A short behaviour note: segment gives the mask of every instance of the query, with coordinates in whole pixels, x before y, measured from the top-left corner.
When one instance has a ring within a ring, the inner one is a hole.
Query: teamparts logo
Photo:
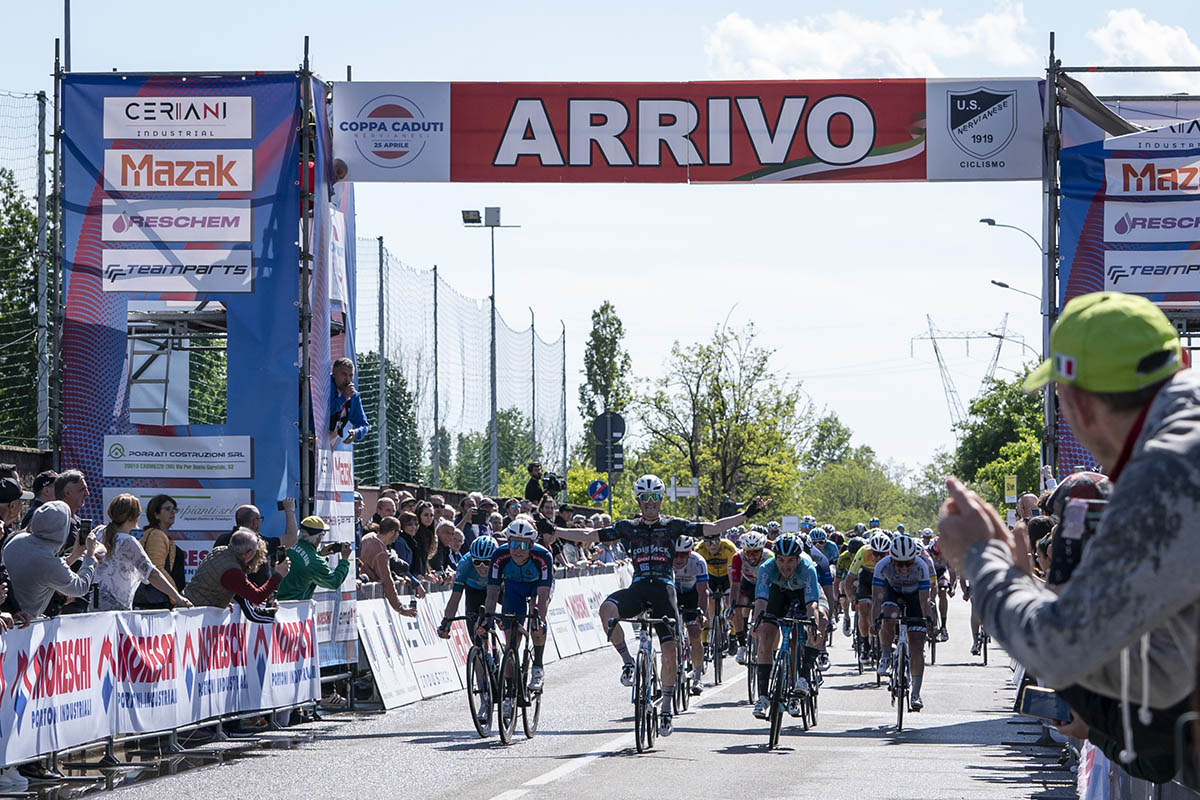
[[[406,166],[414,162],[433,138],[446,135],[448,128],[446,120],[427,116],[418,104],[406,97],[393,93],[376,97],[366,102],[352,120],[344,120],[337,124],[340,130],[351,134],[359,153],[374,166],[385,168],[397,168]]]

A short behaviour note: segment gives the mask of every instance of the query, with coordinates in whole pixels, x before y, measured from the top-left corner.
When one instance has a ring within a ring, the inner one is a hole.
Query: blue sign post
[[[602,502],[608,499],[610,495],[610,485],[605,481],[601,479],[597,479],[590,483],[587,490],[587,493],[590,499],[595,502]]]

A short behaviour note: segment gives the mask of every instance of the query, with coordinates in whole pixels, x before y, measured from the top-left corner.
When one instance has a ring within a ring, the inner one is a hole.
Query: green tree
[[[188,370],[189,380],[188,419],[190,424],[225,424],[227,420],[227,353],[225,337],[207,337],[188,342]]]
[[[0,441],[23,446],[37,446],[37,342],[32,323],[36,318],[37,215],[32,203],[19,188],[11,171],[0,167],[0,374],[7,378],[0,395]]]
[[[827,464],[806,478],[800,488],[804,506],[822,522],[830,522],[842,530],[852,528],[854,524],[867,521],[872,516],[879,517],[885,527],[908,521],[909,505],[905,490],[893,478],[868,448],[862,448],[844,460]]]
[[[967,418],[956,426],[960,439],[954,455],[954,471],[957,476],[975,486],[987,500],[999,506],[1004,503],[1004,475],[1017,475],[1020,491],[1036,490],[1039,485],[1038,477],[1041,439],[1043,435],[1042,402],[1038,394],[1027,394],[1022,387],[1025,375],[1021,374],[1008,381],[991,379],[986,383],[984,392],[970,403]]]
[[[841,462],[852,454],[851,445],[852,431],[840,421],[836,414],[831,412],[817,421],[808,438],[808,445],[801,456],[800,463],[803,469],[810,472],[821,469],[825,464]]]
[[[585,431],[590,436],[592,420],[605,410],[619,412],[625,409],[634,396],[628,379],[631,371],[631,358],[623,347],[624,327],[612,303],[606,300],[592,314],[592,328],[585,348],[582,373],[585,380],[579,385],[579,407]]]
[[[380,475],[377,453],[371,447],[359,447],[355,449],[355,474],[366,484],[385,484],[392,481],[417,482],[421,481],[423,457],[421,439],[418,432],[413,397],[398,363],[387,360],[385,384],[387,409],[386,434],[388,446],[385,474]],[[378,382],[380,365],[379,356],[373,351],[358,356],[356,381],[362,393],[365,414],[372,427],[371,436],[377,435],[379,422]]]

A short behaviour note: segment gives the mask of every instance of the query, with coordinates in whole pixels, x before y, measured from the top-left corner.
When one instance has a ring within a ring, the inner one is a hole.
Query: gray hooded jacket
[[[1200,596],[1197,566],[1200,562],[1200,370],[1176,372],[1152,402],[1140,434],[1114,488],[1109,504],[1068,583],[1058,597],[1015,568],[1006,547],[996,542],[974,544],[967,554],[964,567],[972,586],[972,603],[985,628],[1031,673],[1053,688],[1076,684],[1111,698],[1139,697],[1143,707],[1166,708],[1186,698],[1194,683]]]
[[[56,555],[66,540],[71,516],[69,508],[63,501],[53,501],[38,507],[30,521],[30,531],[17,534],[4,546],[3,561],[8,572],[12,590],[19,608],[32,616],[42,615],[56,591],[64,596],[72,598],[86,595],[91,586],[96,563],[94,559],[85,555],[78,573],[72,571],[65,560]]]

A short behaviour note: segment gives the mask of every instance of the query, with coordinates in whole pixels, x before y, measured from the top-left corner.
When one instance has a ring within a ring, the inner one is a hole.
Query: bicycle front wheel
[[[755,636],[748,634],[748,638],[746,672],[748,699],[749,703],[754,704],[757,698],[757,640]]]
[[[718,609],[714,616],[711,628],[710,639],[710,646],[712,650],[714,686],[718,686],[722,683],[723,660],[727,646],[727,635],[724,630],[725,619]]]
[[[990,637],[985,634],[982,635],[982,649],[983,665],[988,666],[988,644]]]
[[[782,651],[777,655],[773,665],[769,685],[770,710],[769,715],[769,731],[768,750],[773,749],[777,746],[781,732],[784,700],[784,686],[786,679],[787,660],[786,655]]]
[[[903,638],[897,646],[895,659],[893,664],[894,680],[896,689],[894,694],[897,713],[897,732],[903,731],[903,720],[908,698],[907,648]]]
[[[505,744],[511,744],[515,732],[516,720],[519,712],[518,705],[520,694],[519,683],[521,679],[521,672],[516,651],[512,649],[507,649],[502,659],[500,673],[500,711],[498,724],[501,741]]]
[[[474,725],[479,737],[487,737],[490,733],[495,700],[492,695],[491,679],[483,652],[478,646],[474,646],[468,654],[466,676],[468,703]]]
[[[645,652],[639,650],[635,660],[634,685],[633,693],[634,701],[634,719],[636,752],[641,753],[653,745],[650,736],[649,723],[651,716],[649,705],[651,704],[648,672],[649,666],[646,662]]]
[[[543,692],[539,690],[534,692],[529,689],[531,672],[533,659],[531,650],[526,648],[524,653],[522,675],[521,690],[525,700],[521,708],[523,730],[527,739],[533,738],[537,729],[540,716],[540,710]]]

